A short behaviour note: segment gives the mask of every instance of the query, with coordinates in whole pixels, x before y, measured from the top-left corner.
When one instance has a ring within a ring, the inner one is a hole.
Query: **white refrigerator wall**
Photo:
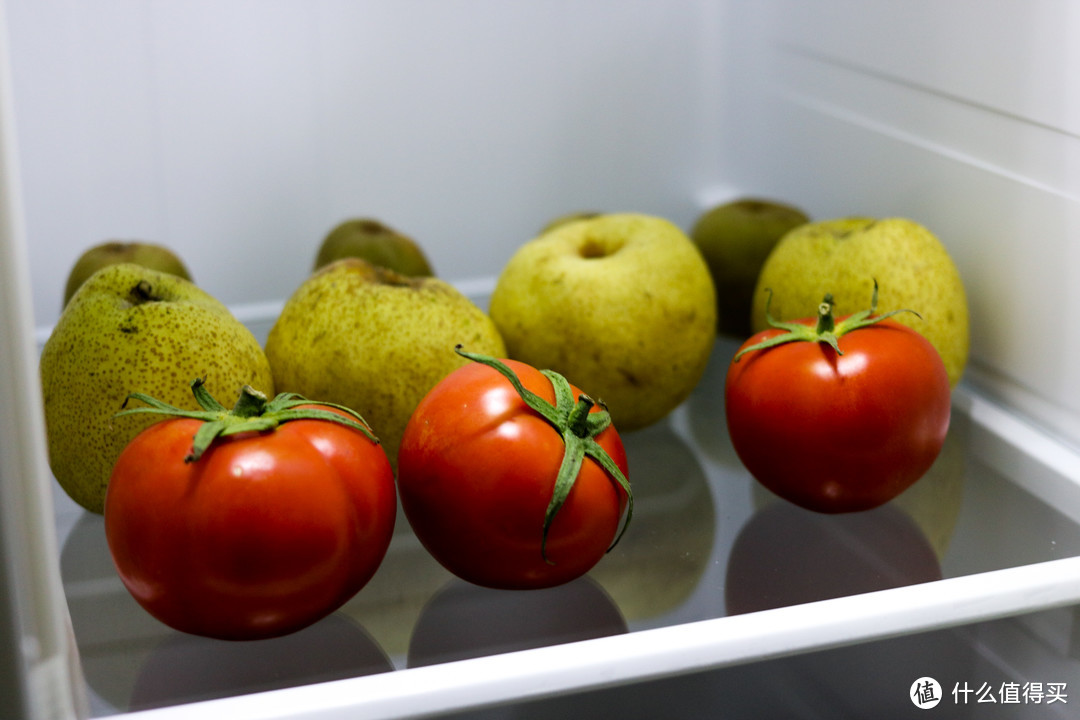
[[[739,138],[727,166],[737,187],[763,189],[802,203],[818,218],[857,214],[912,217],[930,228],[945,243],[965,279],[972,320],[972,358],[966,378],[1073,443],[1080,442],[1080,291],[1080,96],[1080,4],[1058,0],[834,0],[777,0],[766,3],[731,3],[725,27],[728,52],[742,63],[726,131]]]
[[[10,0],[9,6],[37,322],[49,325],[58,314],[66,270],[84,248],[108,238],[143,238],[177,247],[200,284],[228,304],[283,299],[304,279],[324,233],[347,216],[372,215],[415,237],[428,251],[438,274],[451,280],[496,274],[517,247],[555,215],[579,209],[640,210],[689,220],[696,208],[694,194],[716,167],[702,151],[716,130],[705,115],[715,64],[709,56],[721,28],[708,24],[715,11],[705,2],[632,0],[509,2],[486,0],[344,2],[337,0],[172,1]]]
[[[179,249],[200,285],[230,305],[284,299],[304,277],[324,232],[346,216],[373,215],[416,237],[428,251],[439,274],[451,280],[494,276],[517,246],[555,215],[574,210],[634,210],[661,214],[687,228],[705,205],[736,193],[772,195],[802,206],[817,218],[854,214],[910,216],[931,228],[951,251],[966,281],[972,313],[973,353],[969,379],[1065,437],[1080,443],[1080,335],[1077,331],[1080,174],[1080,6],[1065,0],[756,0],[526,0],[370,0],[11,0],[7,1],[35,316],[39,328],[56,321],[67,268],[85,247],[108,238],[143,238]]]

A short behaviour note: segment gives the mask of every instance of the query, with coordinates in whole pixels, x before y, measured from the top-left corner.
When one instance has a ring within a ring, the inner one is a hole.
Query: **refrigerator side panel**
[[[29,271],[23,235],[4,19],[0,5],[0,392],[5,400],[0,405],[0,614],[0,690],[5,712],[33,720],[59,720],[84,715],[78,666],[60,580],[47,463],[30,298]]]

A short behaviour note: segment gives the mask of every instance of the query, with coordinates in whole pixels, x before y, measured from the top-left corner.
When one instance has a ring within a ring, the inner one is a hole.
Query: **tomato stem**
[[[834,332],[835,328],[835,320],[833,316],[834,301],[832,295],[827,293],[822,302],[818,307],[818,317],[817,321],[816,332],[820,335]]]
[[[588,423],[588,416],[596,403],[587,395],[581,394],[569,416],[568,421],[568,427],[577,437],[582,438],[590,437]]]
[[[268,399],[265,394],[249,386],[245,385],[241,390],[241,392],[232,410],[233,414],[239,417],[249,418],[262,416],[266,409]]]
[[[542,527],[541,554],[546,563],[554,564],[547,556],[547,539],[552,522],[562,507],[578,477],[585,457],[593,458],[627,495],[627,510],[620,529],[608,550],[612,550],[625,533],[633,514],[633,495],[628,479],[595,438],[612,424],[610,415],[602,401],[594,400],[582,392],[575,400],[570,384],[563,375],[551,370],[541,370],[542,374],[551,382],[556,401],[554,405],[525,387],[512,369],[498,359],[465,351],[460,344],[454,350],[461,356],[494,369],[506,378],[528,407],[545,419],[563,438],[565,450],[554,484]],[[600,408],[598,412],[591,412],[596,405]]]
[[[285,422],[302,419],[322,420],[341,424],[361,432],[374,444],[379,442],[366,422],[358,413],[346,407],[327,402],[311,401],[294,393],[282,393],[269,401],[264,393],[245,385],[231,411],[216,400],[205,387],[205,378],[195,378],[189,386],[201,410],[192,410],[175,407],[142,393],[130,393],[116,416],[145,413],[200,420],[201,424],[193,436],[191,451],[183,460],[188,463],[197,462],[218,438],[245,432],[267,432]],[[145,406],[126,408],[131,399],[141,401]],[[346,417],[325,408],[333,408],[348,413]]]
[[[786,331],[742,349],[735,355],[734,362],[738,362],[746,353],[792,342],[816,342],[828,344],[838,355],[843,355],[838,342],[840,337],[855,330],[867,327],[900,313],[909,312],[922,319],[916,311],[908,309],[899,309],[880,315],[875,315],[878,299],[878,282],[874,279],[870,308],[848,316],[837,322],[833,315],[834,303],[833,296],[827,293],[818,307],[818,315],[816,325],[812,327],[805,323],[776,321],[769,312],[772,298],[772,289],[765,289],[768,294],[765,312],[767,321],[771,327]]]

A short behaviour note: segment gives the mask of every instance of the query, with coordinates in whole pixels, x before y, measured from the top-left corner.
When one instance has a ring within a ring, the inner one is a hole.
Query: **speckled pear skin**
[[[875,278],[879,286],[878,314],[906,307],[920,314],[900,313],[894,319],[920,332],[939,351],[953,387],[959,382],[967,362],[969,347],[969,316],[966,295],[960,274],[943,245],[928,229],[910,219],[853,217],[809,223],[787,233],[767,258],[756,284],[752,314],[753,331],[767,328],[765,312],[769,289],[773,290],[769,312],[776,321],[816,316],[816,308],[827,292],[834,296],[836,317],[868,309]]]
[[[357,258],[347,258],[331,263],[307,278],[288,300],[268,336],[266,350],[279,392],[296,392],[308,398],[344,405],[360,413],[374,430],[395,469],[398,449],[406,424],[421,399],[450,372],[468,362],[453,350],[459,343],[472,352],[503,358],[507,353],[502,339],[488,315],[449,283],[433,277],[407,277]]]
[[[142,392],[176,406],[198,409],[189,385],[195,377],[205,377],[207,390],[224,405],[231,406],[246,383],[272,397],[275,392],[269,364],[255,337],[217,300],[188,280],[133,264],[113,264],[94,273],[73,296],[45,344],[39,360],[50,464],[59,485],[78,503],[91,512],[102,513],[109,476],[120,452],[141,430],[164,418],[153,415],[114,417],[130,392]]]

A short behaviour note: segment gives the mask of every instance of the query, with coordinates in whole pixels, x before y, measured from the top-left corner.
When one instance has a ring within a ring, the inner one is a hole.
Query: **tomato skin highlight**
[[[933,346],[915,331],[888,319],[843,335],[838,341],[842,356],[826,343],[797,341],[747,352],[729,366],[725,389],[727,427],[737,455],[753,476],[769,490],[793,503],[826,514],[872,509],[894,498],[923,476],[933,463],[944,444],[951,414],[951,394],[945,367]],[[741,350],[783,333],[773,327],[746,340]]]
[[[105,507],[106,536],[119,576],[136,600],[153,616],[176,630],[219,639],[242,640],[279,636],[304,628],[341,606],[368,582],[384,558],[394,528],[396,497],[391,468],[383,450],[356,430],[321,420],[293,420],[270,431],[242,433],[218,439],[196,462],[184,463],[200,421],[176,417],[155,424],[136,437],[122,453],[111,476]]]
[[[452,372],[422,400],[406,427],[398,457],[398,491],[405,514],[421,543],[443,566],[462,579],[478,585],[503,589],[524,589],[556,586],[583,575],[601,559],[616,536],[628,497],[599,464],[586,456],[578,478],[548,530],[546,561],[540,549],[545,515],[565,449],[561,436],[544,418],[528,407],[508,381],[494,369],[474,362]],[[550,381],[532,366],[510,360],[503,360],[518,376],[525,387],[551,403],[556,399]],[[627,475],[626,453],[617,431],[611,425],[595,438],[623,473]],[[575,399],[582,392],[571,385]]]

